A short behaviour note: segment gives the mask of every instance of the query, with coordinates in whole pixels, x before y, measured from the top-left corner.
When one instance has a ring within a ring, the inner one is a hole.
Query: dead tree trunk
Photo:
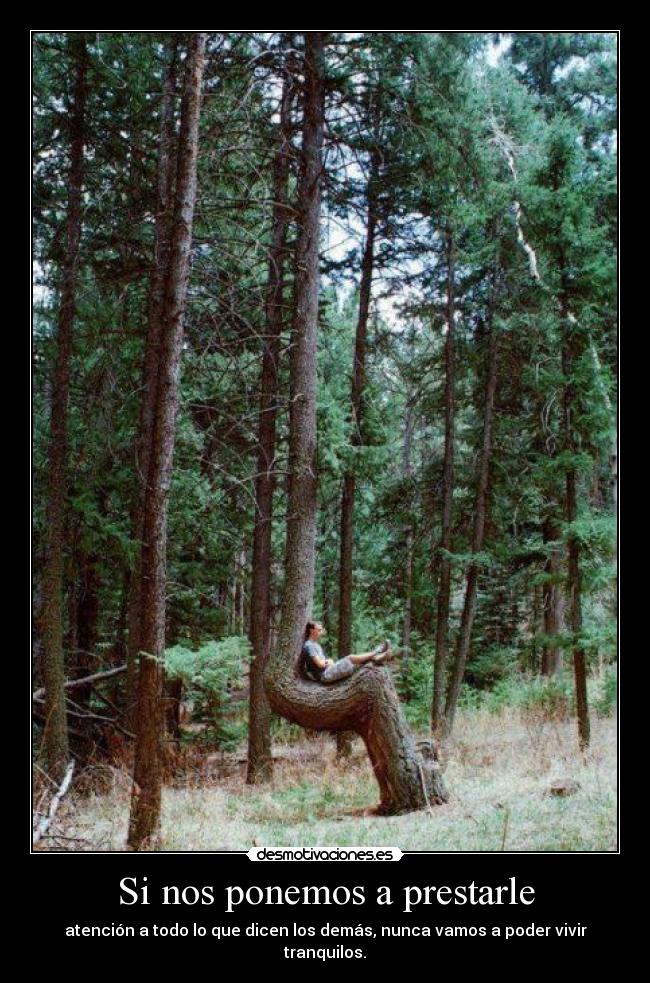
[[[443,469],[443,496],[441,540],[438,550],[439,558],[439,569],[432,711],[432,730],[435,735],[443,726],[446,680],[447,649],[451,585],[451,562],[448,555],[452,544],[452,520],[454,477],[454,428],[455,406],[455,309],[454,286],[454,245],[452,234],[447,232],[447,329],[445,347],[445,439]]]
[[[66,496],[67,492],[66,469],[68,446],[68,410],[75,310],[77,269],[80,244],[85,131],[87,50],[84,34],[70,35],[69,46],[76,68],[70,135],[70,162],[66,233],[66,242],[57,330],[48,455],[47,526],[46,556],[43,575],[43,647],[42,676],[46,691],[44,746],[47,770],[53,781],[60,782],[69,763],[69,751],[66,706],[64,691],[63,618],[63,574]]]
[[[252,658],[250,670],[249,725],[247,783],[252,784],[267,782],[272,776],[271,713],[264,687],[264,669],[268,658],[270,638],[273,500],[276,481],[275,470],[276,428],[278,393],[278,368],[282,327],[284,322],[283,289],[287,249],[287,232],[290,216],[288,193],[291,153],[293,83],[288,70],[284,80],[280,111],[279,146],[274,160],[272,233],[266,301],[266,333],[261,373],[256,490],[256,519],[253,540],[250,635]]]
[[[285,568],[285,587],[278,643],[267,664],[264,682],[271,707],[283,717],[306,728],[331,731],[350,730],[361,735],[366,745],[381,791],[380,811],[389,814],[411,811],[445,798],[444,788],[434,762],[424,759],[418,752],[403,715],[388,668],[376,666],[364,667],[345,680],[329,687],[299,678],[297,666],[306,622],[310,616],[314,582],[317,482],[315,468],[316,432],[316,351],[319,279],[319,239],[322,160],[324,81],[324,39],[322,31],[305,33],[305,88],[301,178],[300,185],[300,232],[297,250],[296,307],[291,365],[291,403],[289,449],[290,473]]]
[[[174,168],[173,163],[176,44],[168,56],[164,74],[158,157],[157,209],[155,221],[155,247],[149,294],[149,306],[142,380],[142,395],[135,467],[137,480],[137,489],[132,515],[132,538],[138,545],[138,554],[130,582],[128,610],[127,671],[126,690],[126,717],[128,725],[133,725],[135,708],[141,626],[141,580],[140,559],[152,435],[155,412],[157,379],[160,356],[161,330],[165,293],[165,281],[169,265],[170,242],[173,211]]]
[[[187,60],[180,127],[174,218],[160,339],[160,359],[157,375],[155,414],[153,423],[143,529],[143,545],[141,557],[141,622],[134,780],[128,841],[132,849],[139,849],[156,839],[159,827],[161,795],[162,669],[165,641],[166,549],[167,507],[171,480],[184,319],[196,188],[199,119],[206,34],[198,33],[191,36]]]
[[[497,381],[498,336],[493,324],[493,313],[490,309],[488,362],[485,397],[483,432],[474,513],[472,537],[472,554],[477,555],[483,547],[488,498],[494,405]],[[451,734],[471,641],[471,637],[476,610],[479,564],[473,559],[468,569],[464,602],[460,628],[452,674],[447,694],[443,731],[445,738]]]

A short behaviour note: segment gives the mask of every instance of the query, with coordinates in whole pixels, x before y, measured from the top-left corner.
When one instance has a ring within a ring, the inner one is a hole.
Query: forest
[[[617,423],[618,331],[617,34],[605,32],[67,32],[32,32],[33,239],[32,502],[32,848],[38,851],[245,850],[252,846],[390,845],[406,850],[610,851],[617,849]]]

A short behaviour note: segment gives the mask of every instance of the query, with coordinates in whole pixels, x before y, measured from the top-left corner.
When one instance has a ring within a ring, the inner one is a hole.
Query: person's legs
[[[357,654],[353,654],[347,657],[354,665],[356,667],[365,664],[365,663],[374,659],[376,652],[372,650],[372,652]]]
[[[326,683],[335,682],[349,677],[356,669],[365,664],[371,662],[381,663],[392,655],[389,642],[384,642],[376,649],[370,652],[350,655],[339,660],[324,670],[321,676],[321,682]]]
[[[330,683],[338,681],[348,677],[353,674],[357,667],[350,656],[339,660],[324,670],[321,676],[321,683]]]
[[[377,663],[385,661],[392,656],[390,641],[386,640],[370,652],[348,656],[357,667],[371,661]]]

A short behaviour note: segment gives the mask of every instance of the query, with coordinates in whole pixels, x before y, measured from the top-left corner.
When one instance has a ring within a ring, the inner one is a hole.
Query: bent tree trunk
[[[309,682],[299,677],[292,663],[288,661],[285,671],[270,677],[267,691],[273,709],[288,720],[310,729],[355,732],[363,739],[380,789],[380,801],[376,811],[382,815],[393,815],[417,810],[447,801],[448,797],[437,762],[421,754],[408,727],[389,669],[372,665],[362,667],[346,680],[330,685]],[[299,647],[301,633],[298,629],[297,642]]]
[[[318,262],[323,125],[324,39],[322,31],[305,34],[306,63],[301,179],[299,196],[301,225],[297,250],[296,307],[291,365],[291,406],[289,448],[290,472],[284,594],[278,644],[268,662],[264,678],[270,706],[283,717],[306,728],[332,731],[351,730],[363,737],[380,788],[381,799],[378,811],[386,815],[411,811],[446,799],[443,783],[434,762],[423,758],[418,752],[403,715],[388,668],[374,666],[363,667],[346,680],[329,687],[299,678],[297,663],[313,596],[316,522],[316,347],[319,285]]]

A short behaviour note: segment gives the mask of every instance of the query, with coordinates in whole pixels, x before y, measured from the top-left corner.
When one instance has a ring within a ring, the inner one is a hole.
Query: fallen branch
[[[33,845],[36,845],[39,841],[46,833],[58,809],[60,803],[70,786],[74,769],[74,760],[71,760],[68,766],[62,782],[59,788],[51,800],[48,815],[42,819],[36,831],[33,835]]]
[[[63,685],[65,690],[90,686],[96,682],[117,676],[126,672],[127,666],[123,665],[113,669],[104,671],[79,679],[66,681]],[[42,700],[45,695],[45,687],[33,692],[33,700]]]
[[[134,738],[135,734],[122,726],[116,719],[88,711],[82,711],[78,704],[73,701],[68,701],[72,706],[78,708],[77,710],[71,709],[71,705],[66,705],[66,709],[67,715],[80,719],[93,721],[97,721],[103,724],[107,724],[113,727],[129,738]],[[41,698],[35,698],[34,702],[41,703],[45,703]]]

